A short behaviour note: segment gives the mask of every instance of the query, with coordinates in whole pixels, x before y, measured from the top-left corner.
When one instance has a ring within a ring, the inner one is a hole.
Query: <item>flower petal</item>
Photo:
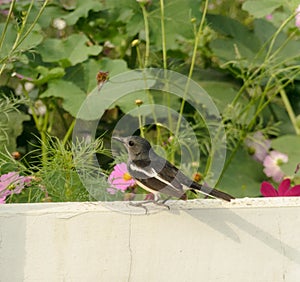
[[[284,179],[280,184],[278,190],[278,195],[281,196],[285,196],[285,195],[288,191],[290,188],[291,184],[291,180],[288,178]]]
[[[263,183],[262,181],[260,192],[261,190],[261,194],[265,197],[277,197],[278,195],[277,189],[276,191],[275,189],[271,183],[264,181]]]
[[[135,184],[135,180],[131,178],[129,179],[124,179],[124,174],[128,174],[127,167],[126,163],[121,163],[116,165],[115,165],[114,169],[111,173],[108,178],[108,182],[110,183],[112,187],[122,191],[124,192],[127,188],[132,186]],[[110,190],[108,192],[110,193],[115,192]]]
[[[297,185],[293,187],[285,193],[285,196],[300,196],[300,185]]]
[[[273,167],[265,167],[263,170],[263,171],[267,176],[272,178],[274,181],[278,183],[281,182],[284,176],[284,174],[281,170],[280,167],[276,166],[271,166]]]

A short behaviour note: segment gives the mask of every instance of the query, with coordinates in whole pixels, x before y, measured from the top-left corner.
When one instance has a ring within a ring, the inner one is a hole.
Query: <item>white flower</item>
[[[37,116],[41,116],[45,115],[46,111],[47,111],[47,107],[45,105],[42,101],[43,100],[38,100],[34,103],[34,107],[35,113]],[[32,112],[30,108],[28,110],[29,115],[30,114],[32,114]]]
[[[24,87],[27,92],[29,92],[34,89],[35,85],[33,83],[29,82],[25,82]]]
[[[277,151],[274,150],[270,152],[270,153],[265,159],[263,163],[264,167],[265,167],[263,171],[269,177],[271,177],[274,181],[279,183],[283,180],[284,174],[280,167],[283,163],[287,163],[288,161],[288,157],[287,155]]]
[[[67,24],[65,20],[58,18],[57,18],[53,20],[52,25],[55,28],[59,30],[62,30],[66,28]]]
[[[15,93],[17,96],[21,96],[23,93],[23,87],[21,83],[19,83],[15,89]]]
[[[268,154],[268,152],[271,147],[271,141],[265,138],[262,132],[261,131],[257,131],[253,136],[249,136],[245,141],[245,143],[248,148],[249,153],[250,153],[255,160],[261,163],[263,163],[265,159]]]

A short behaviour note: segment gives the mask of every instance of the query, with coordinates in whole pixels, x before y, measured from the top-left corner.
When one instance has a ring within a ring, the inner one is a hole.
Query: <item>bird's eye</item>
[[[129,141],[128,145],[129,143],[129,146],[133,146],[134,144],[134,142],[133,141]]]

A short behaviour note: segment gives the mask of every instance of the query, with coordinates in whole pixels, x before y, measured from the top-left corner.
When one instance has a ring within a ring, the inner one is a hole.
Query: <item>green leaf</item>
[[[89,47],[85,44],[88,42],[88,38],[82,34],[74,34],[64,39],[58,39],[48,38],[40,45],[38,49],[42,57],[44,62],[54,62],[59,61],[65,66],[75,65],[84,61],[88,58],[89,55],[98,55],[102,50],[102,46],[91,46]]]
[[[200,13],[201,1],[197,0],[184,0],[186,1],[178,0],[165,0],[164,22],[165,26],[165,37],[166,45],[167,49],[176,49],[179,47],[178,42],[178,38],[181,37],[190,39],[194,39],[194,27],[191,21],[192,18],[197,18],[199,23],[202,14]],[[154,11],[149,13],[149,19],[151,36],[151,40],[159,50],[162,48],[161,18],[161,13],[160,4]]]
[[[74,3],[76,3],[76,7],[74,11],[62,17],[64,19],[65,19],[68,24],[69,25],[73,25],[77,22],[79,18],[84,17],[85,19],[88,15],[89,11],[93,11],[96,12],[104,9],[104,7],[100,0],[78,0]]]
[[[276,9],[283,5],[282,1],[280,0],[270,0],[266,1],[256,0],[247,0],[249,1],[245,1],[242,6],[242,9],[246,10],[250,14],[257,18],[260,18],[270,14]]]
[[[260,187],[261,183],[266,177],[263,173],[262,165],[255,161],[250,157],[248,153],[241,149],[239,149],[234,158],[230,163],[228,168],[225,173],[221,181],[218,186],[219,189],[223,191],[231,194],[236,197],[256,197],[260,195]]]
[[[63,99],[63,108],[67,111],[73,116],[76,117],[76,115],[81,106],[86,98],[86,95],[81,89],[71,82],[62,80],[53,80],[48,83],[48,88],[45,92],[40,95],[41,98],[52,97],[58,97]]]
[[[43,38],[39,25],[35,25],[33,29],[28,35],[16,49],[15,52],[29,50],[33,48],[42,42]],[[6,32],[3,45],[1,51],[0,60],[6,56],[10,53],[15,43],[15,41],[17,37],[17,30],[15,25],[9,24]],[[4,29],[4,23],[1,23],[0,26],[0,33],[1,35]],[[21,38],[23,38],[22,35]]]
[[[66,10],[59,6],[49,5],[47,5],[42,15],[39,19],[38,22],[42,28],[47,28],[52,24],[53,20],[58,18],[59,19],[63,18],[68,13]]]
[[[97,82],[96,77],[98,72],[101,71],[109,72],[109,77],[112,77],[118,74],[123,72],[128,71],[127,65],[125,61],[119,59],[113,60],[108,58],[104,58],[98,61],[91,59],[83,63],[67,69],[67,73],[65,79],[71,81],[79,87],[88,94],[97,86]]]
[[[4,116],[4,114],[0,112],[0,117],[1,121],[6,120],[8,120],[4,129],[0,130],[0,150],[4,152],[5,145],[9,152],[11,152],[16,151],[17,143],[16,145],[16,140],[18,136],[22,133],[23,129],[23,122],[26,121],[30,120],[30,116],[21,112],[19,112],[13,111]]]
[[[39,74],[39,75],[38,79],[33,80],[32,82],[37,85],[41,85],[46,83],[51,80],[61,78],[65,75],[65,72],[63,68],[58,67],[50,69],[47,68],[43,66],[38,66],[36,69],[36,70]]]
[[[273,64],[277,64],[280,62],[287,64],[293,63],[293,59],[299,59],[300,55],[299,54],[299,40],[296,39],[292,40],[288,40],[288,36],[284,33],[280,32],[277,36],[272,49],[272,53],[279,51],[276,55],[275,61],[269,61],[269,65]],[[270,40],[274,35],[277,31],[277,28],[271,23],[265,20],[261,19],[254,20],[254,30],[256,35],[260,40],[262,45],[263,43],[268,42],[264,48],[268,51],[270,44]]]
[[[212,97],[219,111],[222,112],[233,100],[237,93],[237,91],[234,87],[233,84],[227,82],[211,81],[201,81],[199,82],[200,86],[204,88],[208,94],[208,95]]]
[[[254,60],[256,55],[260,48],[261,43],[258,37],[251,31],[248,28],[237,21],[224,16],[218,15],[207,15],[208,22],[211,27],[222,35],[222,38],[218,38],[211,42],[211,46],[214,52],[222,61],[227,62],[233,60],[244,60],[250,61]]]
[[[238,63],[238,68],[251,69],[261,65],[266,59],[266,55],[270,46],[271,39],[277,31],[277,28],[271,23],[263,19],[256,19],[254,22],[254,29],[252,32],[245,26],[235,20],[219,15],[208,15],[208,20],[212,28],[220,33],[221,37],[211,42],[211,47],[216,56],[221,60],[221,63],[234,62]],[[268,67],[271,68],[274,64],[278,70],[278,65],[283,64],[287,65],[295,63],[299,58],[299,40],[288,40],[288,37],[281,31],[276,37],[270,53],[270,58],[268,61]],[[276,52],[276,56],[271,55]]]
[[[299,162],[300,164],[300,136],[292,135],[285,135],[277,138],[273,140],[271,144],[272,148],[280,152],[287,154],[289,159],[288,158],[288,163],[282,165],[281,168],[285,173],[285,174],[289,176],[293,176],[296,167]]]

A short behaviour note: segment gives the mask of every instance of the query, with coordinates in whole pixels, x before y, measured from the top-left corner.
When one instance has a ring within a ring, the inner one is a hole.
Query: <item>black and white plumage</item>
[[[174,197],[182,199],[186,199],[186,191],[191,189],[194,193],[196,190],[206,195],[229,201],[235,198],[230,195],[216,189],[206,187],[197,183],[189,178],[175,166],[165,159],[156,154],[147,140],[138,136],[130,136],[126,137],[114,137],[112,138],[123,143],[128,152],[128,159],[127,166],[129,174],[134,178],[139,186],[155,195],[155,200],[159,200],[159,194],[162,193],[167,195],[170,197]]]

